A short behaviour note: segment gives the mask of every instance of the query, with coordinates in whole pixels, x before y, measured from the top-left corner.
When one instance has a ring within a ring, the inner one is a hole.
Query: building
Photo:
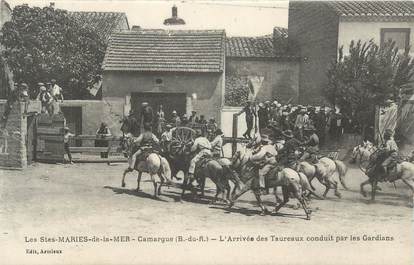
[[[288,25],[289,37],[288,44],[291,53],[296,53],[301,57],[299,81],[299,99],[300,103],[321,104],[325,102],[323,90],[327,82],[326,72],[331,63],[337,58],[338,49],[343,45],[345,53],[352,40],[368,41],[373,39],[378,45],[392,38],[401,49],[414,43],[414,2],[410,1],[289,1],[289,20]]]
[[[103,67],[103,101],[108,102],[118,110],[119,115],[126,114],[131,110],[139,113],[142,101],[149,102],[155,110],[159,105],[163,105],[167,120],[175,109],[181,116],[193,110],[208,117],[216,118],[219,122],[220,110],[223,104],[225,61],[225,30],[137,30],[137,31],[121,32],[112,35],[105,57]]]
[[[275,99],[284,102],[290,101],[295,103],[298,99],[299,75],[299,68],[298,57],[287,53],[287,30],[283,28],[275,27],[273,34],[261,37],[229,37],[226,41],[226,105],[239,105],[243,103],[238,99],[231,100],[230,93],[235,93],[240,94],[240,89],[247,93],[249,82],[253,87],[253,96],[260,101]]]

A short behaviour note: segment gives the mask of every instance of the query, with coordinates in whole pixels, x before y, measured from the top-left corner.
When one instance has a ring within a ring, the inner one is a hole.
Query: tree
[[[31,88],[35,88],[38,82],[46,82],[56,78],[58,84],[65,88],[73,87],[73,82],[77,83],[75,91],[64,90],[65,96],[71,98],[80,98],[85,95],[83,91],[94,79],[96,75],[101,73],[101,67],[106,47],[105,42],[91,27],[82,25],[78,22],[64,10],[56,9],[50,6],[42,8],[25,5],[18,5],[13,10],[11,21],[4,24],[0,38],[0,42],[5,48],[2,55],[6,60],[14,75],[15,82],[26,82]]]
[[[390,41],[384,44],[380,47],[372,41],[363,43],[360,41],[350,43],[348,56],[343,54],[343,46],[339,50],[339,55],[337,60],[333,62],[328,71],[328,83],[326,89],[327,98],[332,104],[341,108],[345,114],[360,124],[363,130],[368,126],[373,125],[374,119],[375,107],[387,105],[390,100],[396,102],[400,100],[401,94],[405,92],[412,83],[414,72],[414,59],[409,55],[410,49],[406,48],[403,52],[399,52],[394,42]]]

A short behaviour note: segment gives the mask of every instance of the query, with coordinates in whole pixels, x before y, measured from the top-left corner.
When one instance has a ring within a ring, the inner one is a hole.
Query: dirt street
[[[296,201],[291,199],[288,207],[282,208],[279,215],[258,216],[259,210],[250,191],[236,202],[233,209],[229,210],[223,205],[211,205],[206,198],[195,200],[187,199],[184,203],[177,202],[181,190],[174,187],[163,187],[163,193],[158,200],[152,198],[153,186],[148,177],[144,175],[140,193],[136,191],[136,173],[127,175],[125,188],[121,188],[121,176],[126,164],[86,164],[64,165],[36,164],[22,171],[0,171],[0,261],[15,264],[54,264],[58,263],[73,264],[103,264],[113,262],[120,264],[136,263],[181,264],[185,261],[194,264],[223,264],[228,263],[251,264],[255,263],[278,264],[397,264],[412,264],[412,208],[407,208],[410,192],[402,182],[397,182],[397,190],[390,184],[382,184],[375,203],[371,203],[359,194],[359,185],[365,178],[358,169],[351,168],[345,178],[350,191],[339,190],[343,195],[340,200],[330,192],[326,200],[312,200],[311,205],[313,212],[311,221],[305,221],[303,209],[295,209]],[[63,243],[39,243],[39,237],[80,236],[114,237],[122,235],[138,238],[149,237],[203,236],[211,238],[209,242],[122,243],[85,243],[81,242]],[[62,249],[64,254],[48,255],[27,255],[27,249],[38,249],[42,247]],[[244,242],[243,236],[268,238],[266,242]],[[269,208],[273,209],[274,195],[263,196]],[[216,190],[208,181],[207,197],[211,198]],[[237,237],[241,242],[220,242],[230,236]],[[286,238],[302,237],[303,241],[292,242]],[[315,180],[318,194],[323,192],[322,186]],[[36,237],[37,242],[27,242]]]

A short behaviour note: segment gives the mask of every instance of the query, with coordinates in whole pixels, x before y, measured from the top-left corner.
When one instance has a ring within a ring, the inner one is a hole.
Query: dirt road
[[[311,222],[306,220],[302,209],[294,210],[295,201],[290,201],[290,207],[282,208],[279,215],[258,216],[259,210],[251,193],[242,196],[233,209],[229,210],[223,205],[211,205],[206,198],[193,201],[189,198],[183,203],[177,202],[180,189],[163,187],[163,193],[158,200],[152,198],[153,186],[144,175],[140,193],[136,191],[136,174],[129,174],[126,179],[127,187],[121,189],[121,177],[125,164],[87,164],[65,165],[36,164],[22,171],[0,171],[0,242],[1,246],[0,263],[23,264],[27,262],[41,264],[55,264],[59,261],[68,264],[103,264],[113,262],[120,264],[138,263],[181,264],[185,261],[194,264],[216,264],[221,263],[258,264],[286,264],[375,264],[412,264],[412,209],[407,206],[410,193],[403,183],[397,183],[397,190],[390,184],[382,184],[376,203],[371,203],[359,194],[359,185],[364,178],[359,170],[350,168],[346,178],[350,191],[339,190],[343,195],[340,200],[330,192],[326,200],[313,200],[311,204],[313,211]],[[130,236],[136,240],[157,237],[178,237],[210,238],[208,242],[165,242],[114,243],[85,243],[81,242],[61,243],[40,243],[40,237],[55,238],[62,236],[81,236],[112,237],[121,235]],[[62,250],[64,254],[42,255],[26,254],[27,249],[38,249],[43,247]],[[268,195],[263,197],[272,210],[274,195]],[[207,197],[214,196],[214,187],[208,182]],[[319,195],[323,191],[322,186],[315,181]],[[255,242],[244,241],[252,236]],[[229,236],[238,241],[228,241]],[[38,242],[26,242],[36,238]],[[257,242],[262,237],[263,241]]]

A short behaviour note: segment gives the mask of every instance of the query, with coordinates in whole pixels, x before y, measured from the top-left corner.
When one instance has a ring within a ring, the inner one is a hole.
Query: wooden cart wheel
[[[193,142],[196,136],[196,131],[191,128],[187,127],[177,127],[173,129],[172,134],[172,142],[181,147],[182,147],[189,144]]]

